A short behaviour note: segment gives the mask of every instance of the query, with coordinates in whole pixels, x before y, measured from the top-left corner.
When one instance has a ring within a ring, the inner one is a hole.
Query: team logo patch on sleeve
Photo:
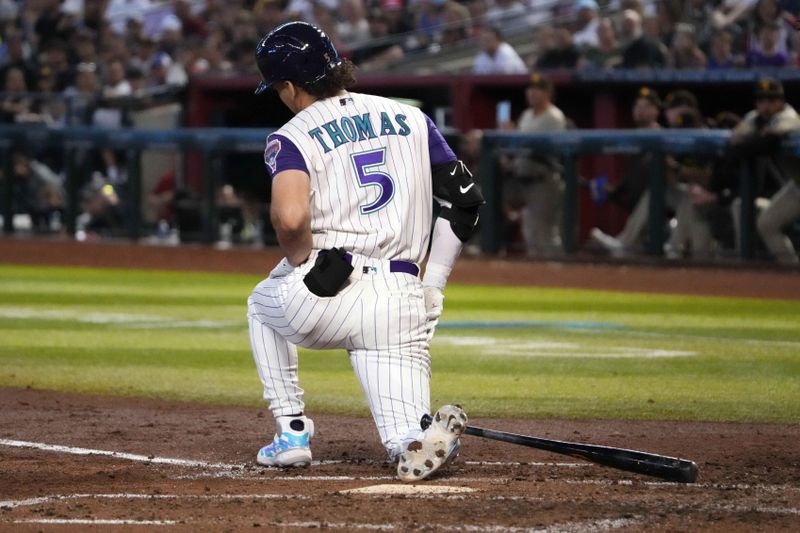
[[[277,157],[280,152],[281,148],[281,143],[279,139],[271,139],[267,144],[264,153],[264,163],[270,170],[273,175],[276,171],[277,165]]]

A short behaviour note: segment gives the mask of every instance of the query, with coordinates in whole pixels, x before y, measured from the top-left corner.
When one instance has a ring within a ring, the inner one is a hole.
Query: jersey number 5
[[[378,198],[373,202],[369,204],[360,206],[360,211],[362,215],[371,214],[381,209],[392,200],[394,193],[394,183],[391,176],[375,168],[385,164],[385,148],[350,155],[352,160],[360,187],[378,186],[380,192]]]

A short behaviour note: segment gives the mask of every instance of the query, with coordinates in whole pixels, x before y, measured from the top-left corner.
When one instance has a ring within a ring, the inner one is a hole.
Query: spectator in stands
[[[527,10],[526,6],[518,0],[496,0],[488,9],[486,16],[486,23],[491,26],[495,27],[502,31],[513,30],[520,27],[525,24],[525,17]]]
[[[37,116],[39,121],[51,127],[62,127],[66,125],[66,107],[63,99],[56,89],[56,81],[51,69],[47,65],[43,65],[40,69],[37,81],[36,90],[37,94],[32,104],[31,111]]]
[[[419,47],[415,37],[410,36],[414,31],[414,21],[413,17],[408,10],[404,8],[402,0],[382,0],[382,6],[389,34],[393,36],[406,36],[402,46],[404,50],[410,50]],[[454,2],[447,5],[450,6],[456,4]]]
[[[800,218],[800,164],[797,158],[783,155],[779,150],[781,141],[787,134],[800,130],[800,117],[792,106],[786,103],[783,87],[779,80],[771,79],[763,79],[758,82],[755,93],[756,101],[756,108],[748,113],[734,130],[730,140],[732,154],[743,157],[760,159],[766,163],[758,167],[776,171],[784,185],[770,200],[769,205],[758,217],[757,222],[758,231],[768,250],[777,261],[787,264],[796,264],[799,259],[792,243],[783,232],[783,227]]]
[[[800,1],[796,0],[781,0],[780,5],[781,11],[780,18],[785,21],[789,28],[795,30],[800,29]]]
[[[671,46],[676,28],[676,26],[682,18],[682,9],[669,2],[659,2],[655,7],[656,12],[649,16],[643,17],[643,29],[645,34],[649,37],[660,42],[666,46]],[[683,19],[682,22],[694,25],[697,29],[698,26],[687,20]]]
[[[672,68],[683,69],[701,69],[705,68],[707,63],[705,54],[700,50],[695,41],[696,28],[692,25],[687,23],[680,23],[676,25],[669,52],[669,63]]]
[[[165,52],[158,52],[150,59],[149,66],[148,83],[150,87],[165,87],[169,86],[176,87],[183,87],[188,81],[188,76],[182,64],[173,60],[170,55]]]
[[[258,0],[253,8],[257,26],[264,31],[268,31],[274,28],[283,22],[283,14],[281,0]]]
[[[111,35],[106,40],[104,44],[100,49],[101,62],[104,64],[116,60],[122,62],[123,67],[127,66],[131,60],[132,54],[130,47],[124,37],[117,35]]]
[[[118,60],[112,60],[106,66],[104,84],[102,91],[102,95],[104,99],[113,99],[123,97],[129,97],[132,93],[132,89],[130,84],[126,77],[125,69],[123,63]]]
[[[349,49],[355,44],[364,44],[368,40],[370,35],[369,28],[369,23],[365,15],[364,4],[362,0],[342,0],[341,9],[342,20],[338,23],[337,28],[338,33],[343,44]],[[402,0],[388,0],[389,4],[393,5],[397,4],[402,10]],[[384,8],[388,7],[387,2],[383,2]]]
[[[466,5],[468,9],[471,23],[471,36],[480,36],[487,25],[486,18],[489,8],[489,4],[488,0],[467,0]]]
[[[70,125],[81,125],[89,124],[95,108],[100,89],[97,74],[97,68],[95,64],[91,63],[81,63],[76,66],[76,75],[74,85],[69,87],[64,91],[64,95],[67,99],[70,117],[69,119]]]
[[[553,28],[545,23],[535,28],[533,38],[535,52],[526,58],[526,63],[533,71],[538,60],[546,54],[555,49],[555,33]]]
[[[208,35],[208,29],[206,21],[201,17],[192,12],[192,6],[190,2],[186,0],[176,0],[174,3],[174,14],[180,22],[183,34],[187,37],[198,37],[203,38]]]
[[[20,8],[16,0],[0,0],[0,24],[10,23],[16,19],[18,15]]]
[[[75,12],[76,2],[66,2],[62,5],[60,0],[42,0],[40,4],[38,12],[32,10],[32,14],[37,17],[34,26],[34,31],[38,38],[38,42],[44,44],[51,40],[55,39],[68,42],[76,28]]]
[[[555,28],[554,33],[554,47],[540,55],[535,64],[536,70],[563,69],[573,69],[577,67],[581,57],[581,52],[574,42],[572,33],[567,26],[562,25]]]
[[[106,6],[104,15],[105,19],[111,22],[113,30],[117,33],[125,33],[127,25],[131,19],[144,22],[144,15],[152,6],[151,0],[109,0]]]
[[[490,27],[485,29],[481,37],[481,50],[475,58],[473,68],[473,73],[478,74],[518,74],[527,72],[527,67],[523,61],[511,45],[505,41],[501,32],[497,27]]]
[[[440,46],[452,46],[457,44],[468,38],[470,31],[470,21],[469,10],[464,6],[457,2],[449,2],[445,11],[444,22],[439,42]]]
[[[86,63],[91,63],[98,64],[99,60],[96,43],[97,36],[94,31],[84,28],[75,32],[72,42],[72,51],[74,55],[71,59],[71,64]]]
[[[401,45],[396,43],[389,37],[387,20],[384,14],[379,10],[375,9],[370,12],[369,16],[370,38],[369,43],[354,50],[352,56],[352,61],[363,70],[374,70],[383,68],[387,65],[404,57],[405,53]]]
[[[35,62],[31,56],[33,55],[30,49],[23,40],[23,34],[19,31],[13,29],[7,32],[4,40],[0,39],[0,45],[4,45],[4,53],[0,54],[0,79],[5,79],[7,71],[12,68],[19,69],[24,74],[26,85],[30,87],[34,86],[36,81],[35,72]]]
[[[172,57],[175,53],[176,48],[183,38],[183,30],[181,21],[173,14],[169,14],[161,19],[157,38],[159,51],[164,52]],[[237,38],[240,37],[247,27],[246,24],[242,24],[241,27],[237,27]]]
[[[140,12],[132,12],[127,16],[124,28],[124,32],[120,32],[128,43],[134,43],[148,37],[144,34],[144,15]]]
[[[27,93],[28,90],[23,71],[15,66],[6,71],[3,85],[4,93],[0,102],[0,123],[6,123],[23,122],[25,118],[31,111],[32,99]]]
[[[716,30],[711,37],[710,49],[707,66],[708,69],[728,69],[740,66],[741,60],[734,55],[732,49],[733,43],[733,39],[730,33],[725,30]]]
[[[644,35],[642,27],[642,16],[637,12],[629,9],[623,12],[623,33],[631,37],[631,41],[624,50],[621,68],[629,69],[652,68],[663,68],[666,64],[666,55],[662,44]]]
[[[607,18],[601,18],[597,24],[598,45],[584,50],[583,55],[579,63],[579,68],[597,68],[608,69],[617,67],[622,62],[622,49],[617,40],[615,30],[611,19]]]
[[[149,38],[145,37],[137,41],[136,41],[131,44],[133,54],[127,66],[138,69],[145,73],[149,71],[150,65],[150,61],[157,51],[157,43]]]
[[[594,0],[578,0],[573,7],[574,11],[574,29],[573,42],[577,47],[596,48],[599,46],[599,40],[598,29],[600,20],[598,16],[598,3]]]
[[[533,153],[520,153],[513,160],[514,187],[510,188],[510,194],[524,198],[524,205],[522,215],[522,231],[526,246],[528,256],[551,256],[561,253],[560,215],[563,201],[563,184],[561,178],[561,168],[558,158],[554,156],[543,156]],[[567,128],[567,121],[563,112],[553,104],[553,87],[551,82],[539,74],[534,72],[530,78],[525,94],[528,107],[520,117],[516,126],[517,131],[527,133],[563,131]],[[515,128],[513,124],[504,124],[503,129]]]
[[[147,91],[147,80],[143,71],[135,67],[129,67],[126,72],[126,78],[130,85],[132,96],[142,99]]]
[[[62,91],[72,84],[74,74],[69,64],[67,53],[68,46],[66,42],[55,40],[51,40],[41,45],[40,64],[49,68],[54,76],[57,91]]]
[[[747,65],[750,67],[782,67],[788,64],[789,59],[788,54],[785,50],[782,51],[779,46],[780,28],[777,23],[767,23],[761,27],[759,34],[758,47],[750,50],[747,55]]]
[[[445,6],[450,0],[421,0],[420,5],[417,11],[416,26],[418,43],[421,48],[426,48],[438,42],[441,36],[442,27],[444,23],[445,15]]]
[[[777,0],[759,0],[755,5],[752,15],[748,21],[748,33],[747,37],[748,43],[748,47],[747,52],[756,51],[763,51],[761,40],[761,36],[762,30],[766,27],[777,27],[778,34],[776,38],[776,43],[775,48],[777,52],[788,53],[789,36],[789,32],[795,29],[789,28],[781,16],[781,10]]]
[[[732,26],[750,12],[754,7],[756,3],[752,0],[733,0],[719,3],[711,14],[711,24],[714,29],[724,29]]]

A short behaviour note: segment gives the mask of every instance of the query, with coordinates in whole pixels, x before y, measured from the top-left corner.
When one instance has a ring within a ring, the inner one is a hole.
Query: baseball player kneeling
[[[353,63],[340,57],[327,35],[312,24],[291,21],[274,29],[257,45],[256,58],[263,80],[256,93],[272,88],[295,116],[267,139],[264,161],[272,183],[271,218],[285,257],[253,291],[248,301],[249,332],[254,359],[277,427],[273,441],[258,452],[257,461],[266,466],[306,466],[312,459],[309,442],[315,432],[312,420],[304,416],[303,390],[299,387],[297,346],[313,349],[346,349],[389,457],[398,461],[398,476],[407,482],[425,478],[456,457],[467,418],[459,406],[440,407],[427,430],[420,429],[420,418],[429,411],[430,356],[429,343],[442,311],[443,289],[462,247],[474,230],[483,198],[469,171],[456,157],[430,119],[418,109],[385,98],[347,91],[355,82]],[[420,281],[419,268],[433,240],[424,277]],[[443,209],[432,227],[434,197]]]

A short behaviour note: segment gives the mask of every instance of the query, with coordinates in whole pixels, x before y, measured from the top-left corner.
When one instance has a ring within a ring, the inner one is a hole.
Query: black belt
[[[406,273],[415,276],[419,276],[419,268],[415,263],[399,260],[389,260],[389,270],[393,273]],[[352,263],[352,254],[346,252],[344,257],[348,262]],[[364,273],[369,273],[369,267],[364,266]]]

